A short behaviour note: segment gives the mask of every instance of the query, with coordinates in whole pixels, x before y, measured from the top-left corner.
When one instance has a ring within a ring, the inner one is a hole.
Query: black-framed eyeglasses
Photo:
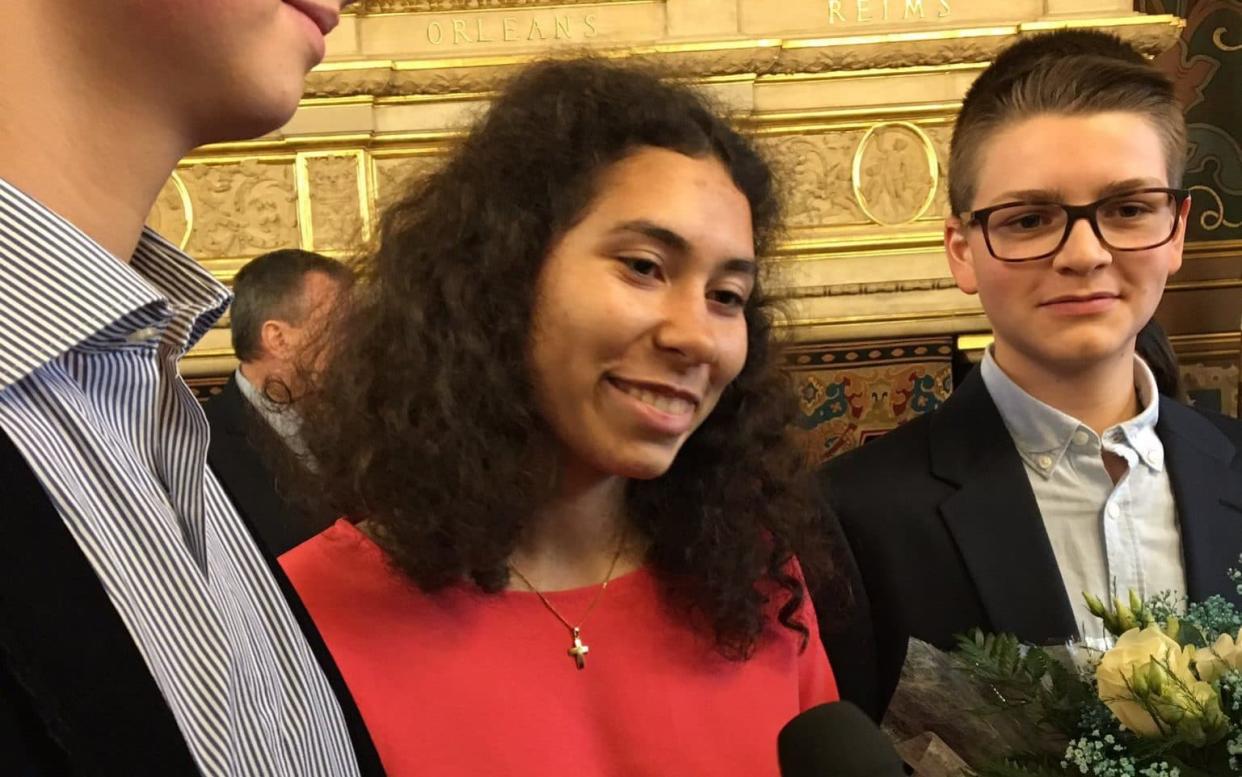
[[[1139,251],[1155,248],[1170,242],[1176,233],[1182,204],[1189,196],[1187,189],[1153,188],[1138,189],[1110,196],[1088,204],[1075,206],[1054,202],[1008,202],[960,214],[965,225],[978,224],[992,257],[1004,262],[1022,262],[1042,260],[1057,254],[1065,244],[1074,225],[1080,219],[1088,221],[1094,233],[1103,245],[1114,251]]]

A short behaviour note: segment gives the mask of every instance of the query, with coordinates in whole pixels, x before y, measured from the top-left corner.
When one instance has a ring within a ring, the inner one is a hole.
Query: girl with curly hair
[[[802,461],[785,434],[794,409],[790,388],[776,368],[771,302],[761,288],[760,259],[779,221],[771,171],[755,150],[694,92],[633,69],[589,59],[537,63],[515,77],[440,170],[417,184],[383,216],[377,248],[360,265],[360,280],[329,331],[313,389],[297,402],[320,494],[359,524],[344,520],[281,558],[339,665],[391,774],[402,775],[775,775],[777,730],[801,710],[837,696],[803,578],[828,566],[801,485]]]

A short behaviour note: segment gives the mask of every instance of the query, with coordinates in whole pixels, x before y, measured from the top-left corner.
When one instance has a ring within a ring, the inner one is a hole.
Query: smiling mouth
[[[619,390],[663,413],[676,416],[690,414],[695,410],[699,403],[697,398],[693,398],[685,392],[658,385],[632,382],[609,376],[608,381]]]

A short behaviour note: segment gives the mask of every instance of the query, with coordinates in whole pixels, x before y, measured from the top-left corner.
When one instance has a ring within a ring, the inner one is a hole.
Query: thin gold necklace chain
[[[574,636],[578,635],[587,618],[600,601],[614,573],[617,564],[624,548],[624,534],[613,557],[608,571],[596,595],[579,621],[577,626],[574,625],[563,616],[540,590],[534,586],[528,578],[511,563],[508,568],[538,597],[543,604]]]

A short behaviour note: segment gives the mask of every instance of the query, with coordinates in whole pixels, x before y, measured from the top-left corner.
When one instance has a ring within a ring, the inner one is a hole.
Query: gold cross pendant
[[[573,658],[579,671],[585,669],[585,659],[590,650],[589,646],[584,644],[580,637],[580,629],[574,627],[572,631],[573,645],[567,650],[568,655]]]

